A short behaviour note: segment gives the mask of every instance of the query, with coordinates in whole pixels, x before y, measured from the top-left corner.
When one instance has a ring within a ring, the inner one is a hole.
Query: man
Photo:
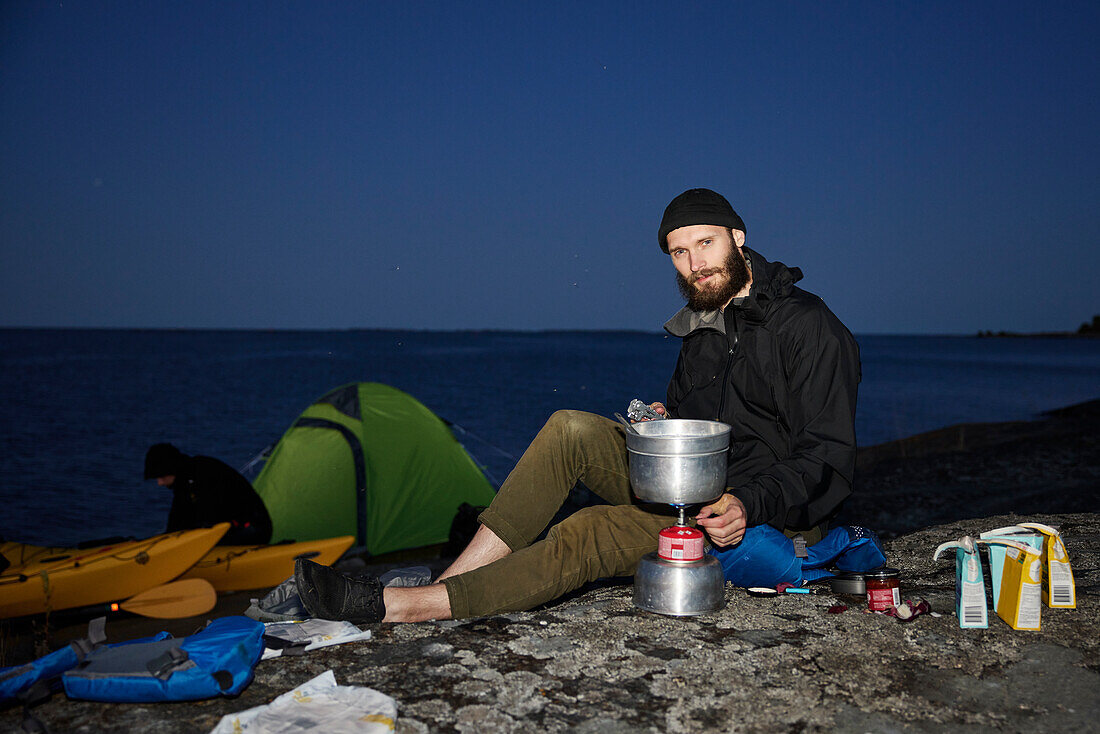
[[[156,479],[158,485],[171,489],[174,494],[167,525],[167,532],[210,526],[223,522],[231,522],[231,527],[218,543],[222,545],[266,544],[271,540],[272,524],[265,506],[249,482],[235,470],[220,460],[205,456],[187,456],[169,442],[151,446],[146,455],[144,475],[146,479]]]
[[[727,493],[699,511],[694,519],[718,551],[738,545],[748,527],[768,525],[814,542],[850,492],[855,460],[854,414],[859,373],[858,349],[852,336],[819,298],[794,286],[802,272],[765,259],[745,246],[745,224],[721,195],[706,189],[692,189],[675,198],[666,209],[658,232],[659,247],[670,255],[687,306],[666,323],[666,330],[682,339],[680,356],[667,391],[667,404],[653,403],[654,409],[671,417],[719,420],[732,426]],[[308,561],[297,562],[296,585],[303,603],[313,616],[359,622],[402,621],[468,617],[533,608],[599,578],[633,574],[641,556],[656,549],[658,531],[670,523],[660,506],[636,504],[631,493],[623,428],[614,421],[578,411],[557,411],[544,426],[479,519],[481,525],[468,547],[432,586],[382,589],[377,579],[354,579]],[[585,508],[550,529],[545,539],[534,543],[578,480],[611,505]]]

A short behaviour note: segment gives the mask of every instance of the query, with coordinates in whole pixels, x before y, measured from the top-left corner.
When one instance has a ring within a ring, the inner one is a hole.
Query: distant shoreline
[[[989,330],[981,330],[976,334],[980,338],[1092,338],[1100,337],[1100,315],[1094,315],[1091,322],[1082,323],[1076,331],[1070,332],[1051,332],[1023,333],[1000,330],[996,332]]]
[[[1100,332],[1043,332],[1029,333],[998,331],[999,332],[985,331],[979,331],[976,336],[979,338],[1034,338],[1057,339],[1083,339],[1100,338]]]

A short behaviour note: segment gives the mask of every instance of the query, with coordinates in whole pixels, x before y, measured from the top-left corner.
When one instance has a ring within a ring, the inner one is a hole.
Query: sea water
[[[171,493],[142,478],[144,453],[152,443],[171,441],[186,453],[211,455],[239,468],[279,438],[303,409],[334,387],[354,381],[382,382],[405,390],[460,429],[456,432],[495,484],[500,482],[551,412],[566,407],[610,416],[625,409],[631,399],[663,400],[680,342],[657,332],[514,332],[59,330],[0,329],[0,537],[40,544],[70,544],[93,537],[154,534],[164,529]],[[961,422],[1027,420],[1046,410],[1100,397],[1100,340],[1036,338],[991,339],[921,336],[859,336],[863,373],[856,419],[859,444],[870,445]]]

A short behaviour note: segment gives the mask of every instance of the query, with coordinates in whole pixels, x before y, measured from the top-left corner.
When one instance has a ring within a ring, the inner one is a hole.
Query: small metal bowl
[[[853,572],[838,572],[829,582],[832,593],[856,595],[862,596],[866,595],[865,574]]]

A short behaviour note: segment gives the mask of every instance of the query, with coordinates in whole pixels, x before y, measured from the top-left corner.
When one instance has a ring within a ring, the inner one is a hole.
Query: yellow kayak
[[[352,545],[355,537],[350,535],[318,540],[255,546],[216,546],[184,573],[182,579],[199,578],[209,581],[217,591],[224,592],[275,587],[294,574],[295,558],[303,557],[324,565],[331,565]]]
[[[173,580],[206,554],[229,529],[229,523],[221,523],[213,527],[168,533],[141,540],[126,541],[85,549],[47,548],[7,542],[0,549],[11,565],[0,574],[0,619],[84,606],[123,599]]]

